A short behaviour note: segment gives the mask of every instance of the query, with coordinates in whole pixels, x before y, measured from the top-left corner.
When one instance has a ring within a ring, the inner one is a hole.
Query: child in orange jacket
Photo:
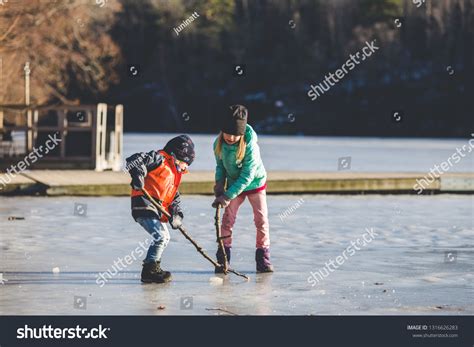
[[[163,283],[171,280],[171,273],[160,268],[161,257],[170,239],[166,223],[169,222],[173,229],[178,229],[182,224],[183,214],[180,205],[180,196],[178,190],[182,174],[186,174],[188,166],[192,164],[195,157],[194,144],[188,135],[181,135],[170,140],[162,150],[145,153],[136,153],[127,159],[127,167],[132,179],[131,185],[132,189],[131,195],[132,217],[153,237],[153,241],[148,250],[143,266],[141,277],[141,281],[147,283]],[[165,209],[172,217],[168,220],[147,198],[143,193],[144,188],[154,199],[160,202]]]

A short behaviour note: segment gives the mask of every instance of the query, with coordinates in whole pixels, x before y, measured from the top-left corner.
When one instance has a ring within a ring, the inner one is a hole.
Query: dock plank
[[[268,173],[268,193],[410,193],[417,193],[414,189],[415,185],[426,177],[426,173],[403,173],[389,172],[385,173],[363,172],[291,172],[275,171]],[[130,176],[124,172],[99,172],[88,170],[32,170],[16,176],[10,188],[10,192],[17,187],[42,185],[47,195],[112,196],[128,196],[130,192]],[[424,187],[426,192],[445,192],[474,193],[474,173],[445,173],[441,177],[426,183]],[[214,182],[214,171],[193,171],[183,176],[183,181],[180,187],[180,192],[184,194],[212,194]],[[4,193],[0,189],[0,194]]]

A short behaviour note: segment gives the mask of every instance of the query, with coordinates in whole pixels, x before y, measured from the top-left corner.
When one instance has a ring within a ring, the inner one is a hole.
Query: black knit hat
[[[194,143],[188,135],[181,135],[171,139],[165,146],[163,150],[169,154],[175,156],[179,160],[191,165],[195,158]]]
[[[245,134],[247,122],[248,112],[247,108],[245,106],[236,104],[226,108],[224,113],[223,118],[221,125],[221,131],[227,134],[241,136]]]

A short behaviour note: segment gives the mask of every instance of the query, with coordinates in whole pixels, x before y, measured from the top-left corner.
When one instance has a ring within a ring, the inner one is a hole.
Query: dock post
[[[34,134],[33,127],[33,114],[32,110],[28,106],[27,113],[27,126],[26,141],[25,148],[27,153],[31,152],[33,149]],[[26,62],[24,66],[25,78],[25,105],[30,106],[30,74],[31,72],[29,62]]]
[[[26,139],[25,149],[27,154],[33,151],[33,143],[34,139],[33,132],[33,111],[32,109],[28,107],[27,112],[26,123],[27,127],[25,141]]]
[[[95,164],[95,171],[103,171],[106,166],[106,137],[107,115],[107,104],[103,103],[99,103],[97,106],[96,129],[96,141]]]
[[[119,104],[121,105],[116,105],[115,110],[115,125],[114,148],[112,168],[113,171],[120,171],[122,166],[123,142],[123,105]]]

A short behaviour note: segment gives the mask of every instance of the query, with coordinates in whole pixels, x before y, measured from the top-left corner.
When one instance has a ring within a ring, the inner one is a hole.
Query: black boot
[[[216,254],[217,261],[218,263],[223,265],[225,261],[223,253],[220,247],[218,247],[218,250]],[[226,247],[224,246],[225,251],[228,263],[227,264],[228,267],[230,262],[231,256],[231,249],[230,247]],[[216,274],[220,274],[224,273],[224,267],[222,266],[218,267],[215,267],[215,272]]]
[[[270,252],[269,248],[257,248],[255,257],[256,263],[256,269],[257,273],[265,273],[274,272],[274,270],[273,266],[270,261]]]
[[[163,271],[160,266],[160,262],[143,263],[143,267],[141,275],[141,281],[145,283],[163,283],[171,281],[171,273],[167,271]]]

